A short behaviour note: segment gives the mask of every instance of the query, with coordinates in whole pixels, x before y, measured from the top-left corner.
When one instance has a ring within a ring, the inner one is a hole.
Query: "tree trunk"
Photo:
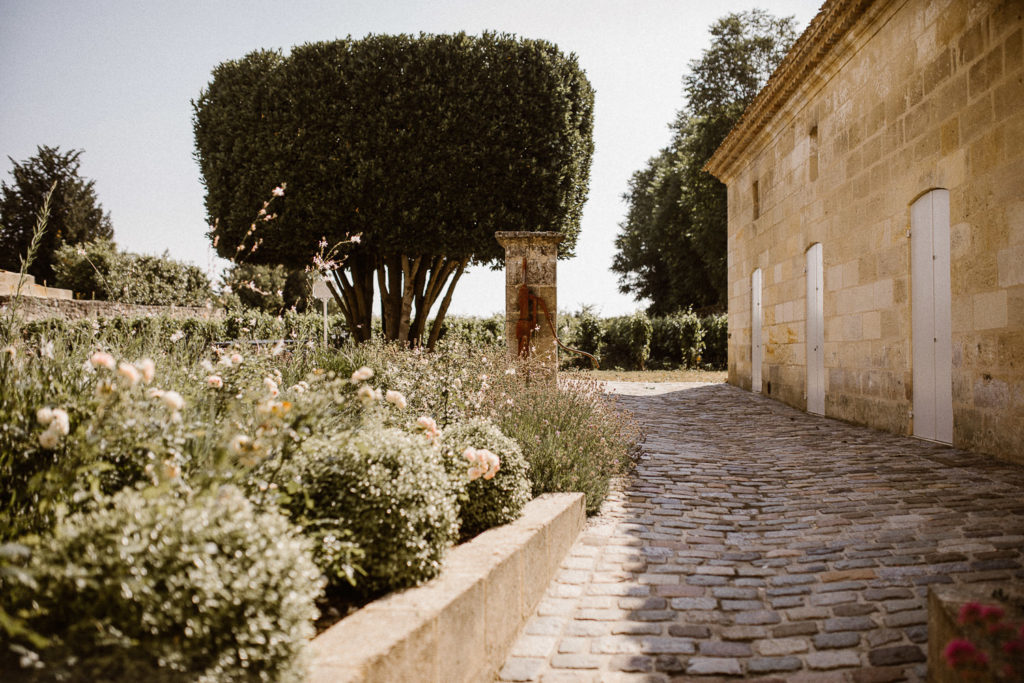
[[[469,259],[465,258],[458,262],[456,271],[448,287],[432,326],[427,347],[432,350],[435,346],[439,336],[441,325],[450,303],[454,289],[459,279],[464,271]]]
[[[351,334],[356,341],[365,341],[371,339],[372,323],[373,270],[372,265],[367,259],[352,258],[346,262],[346,269],[333,272],[334,277],[328,279],[328,285],[333,297],[338,304],[345,318]]]

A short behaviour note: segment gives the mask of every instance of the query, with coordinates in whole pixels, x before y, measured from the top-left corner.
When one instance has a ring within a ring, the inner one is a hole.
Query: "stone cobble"
[[[926,676],[928,586],[935,583],[1024,582],[1024,468],[949,447],[879,432],[802,412],[728,385],[611,384],[610,388],[645,427],[644,454],[634,473],[616,486],[598,515],[590,519],[499,675],[501,681],[619,681],[663,683],[686,680],[715,681],[739,677],[767,681],[920,681]]]

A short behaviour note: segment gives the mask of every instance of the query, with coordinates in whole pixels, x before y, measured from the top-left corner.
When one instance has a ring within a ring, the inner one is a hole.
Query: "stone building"
[[[706,167],[728,185],[729,382],[808,411],[1024,462],[1024,40],[1024,0],[828,0]]]

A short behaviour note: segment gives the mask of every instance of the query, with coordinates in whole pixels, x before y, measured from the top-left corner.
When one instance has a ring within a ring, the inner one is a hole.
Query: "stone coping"
[[[537,606],[559,566],[585,523],[584,495],[580,493],[545,494],[528,503],[517,522],[489,530],[448,552],[441,575],[421,586],[385,596],[332,626],[313,641],[309,683],[382,682],[409,681],[446,683],[493,680],[523,626]]]

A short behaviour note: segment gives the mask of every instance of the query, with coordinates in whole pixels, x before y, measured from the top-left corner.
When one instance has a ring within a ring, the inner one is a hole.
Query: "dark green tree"
[[[77,244],[97,239],[111,239],[113,234],[109,213],[104,213],[94,190],[94,181],[81,178],[78,174],[82,150],[72,150],[62,153],[58,147],[38,146],[36,155],[20,163],[8,157],[12,164],[12,184],[0,181],[0,269],[17,271],[30,243],[38,214],[47,193],[56,181],[45,233],[36,256],[28,272],[40,281],[54,282],[54,254],[62,244]]]
[[[629,206],[616,241],[617,250],[612,269],[619,274],[619,291],[651,300],[650,315],[665,315],[688,307],[725,309],[727,301],[726,243],[727,239],[726,187],[702,168],[760,90],[796,38],[794,17],[777,18],[761,10],[730,14],[716,21],[710,28],[712,43],[699,59],[689,63],[690,71],[683,79],[686,104],[672,124],[673,138],[671,145],[649,160],[646,168],[634,174],[624,198]]]
[[[560,255],[572,256],[588,186],[592,147],[593,91],[574,55],[564,55],[551,43],[490,33],[477,37],[462,35],[379,36],[300,45],[287,57],[265,50],[218,66],[209,85],[194,104],[196,153],[207,190],[206,204],[219,254],[298,269],[353,234],[360,242],[344,244],[337,278],[339,303],[357,340],[369,337],[375,280],[380,290],[383,330],[388,338],[434,345],[455,285],[468,264],[495,264],[504,256],[493,235],[497,230],[558,231],[565,235]],[[268,209],[274,219],[252,222],[273,188],[281,186],[286,190]]]

